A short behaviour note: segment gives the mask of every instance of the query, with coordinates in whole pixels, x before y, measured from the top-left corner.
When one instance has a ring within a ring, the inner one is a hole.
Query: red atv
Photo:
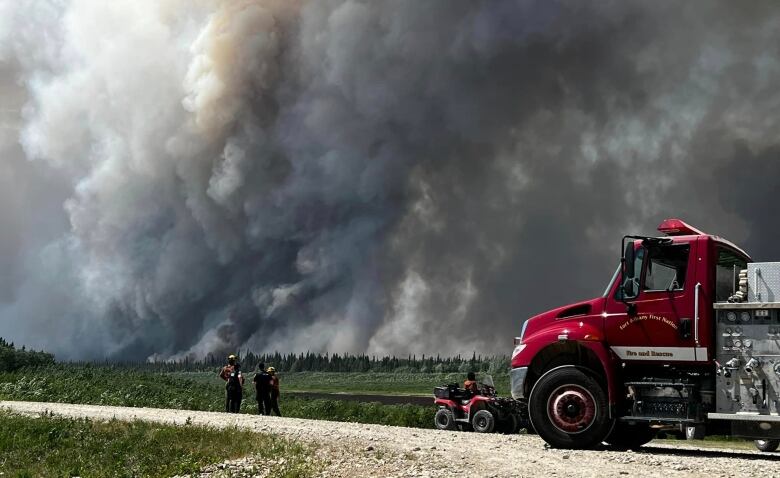
[[[510,398],[497,397],[491,376],[486,376],[484,380],[478,384],[479,392],[475,393],[459,388],[457,383],[434,388],[435,402],[438,407],[435,417],[435,427],[442,430],[472,430],[482,433],[490,433],[496,431],[502,433],[516,433],[522,428],[527,427],[522,412],[520,403]]]

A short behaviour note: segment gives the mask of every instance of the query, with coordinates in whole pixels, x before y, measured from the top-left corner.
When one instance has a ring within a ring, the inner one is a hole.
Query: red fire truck
[[[538,434],[552,446],[563,448],[591,448],[603,442],[622,448],[635,448],[650,441],[659,430],[677,430],[694,439],[710,434],[739,436],[756,440],[757,447],[768,452],[777,448],[780,436],[780,263],[753,263],[747,253],[726,239],[704,233],[678,219],[667,219],[660,224],[661,237],[624,236],[621,263],[602,296],[551,310],[526,320],[516,340],[511,363],[511,395],[527,405],[528,416]]]

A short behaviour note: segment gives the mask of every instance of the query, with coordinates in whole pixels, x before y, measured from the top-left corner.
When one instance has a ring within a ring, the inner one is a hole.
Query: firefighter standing
[[[242,399],[242,395],[244,382],[244,378],[240,370],[240,365],[237,363],[236,356],[231,354],[228,358],[228,365],[222,368],[219,377],[226,381],[226,412],[235,413],[239,413]]]
[[[278,401],[280,393],[279,383],[279,379],[277,375],[274,367],[269,367],[267,371],[271,378],[271,391],[270,408],[276,415],[281,417],[281,413],[279,408]]]
[[[464,382],[464,389],[474,394],[478,394],[479,392],[478,385],[476,381],[475,374],[474,372],[468,372],[467,378]]]
[[[260,363],[258,367],[258,371],[254,376],[253,381],[256,391],[256,397],[258,404],[258,413],[264,415],[270,415],[271,411],[271,391],[273,378],[265,369],[265,363]]]

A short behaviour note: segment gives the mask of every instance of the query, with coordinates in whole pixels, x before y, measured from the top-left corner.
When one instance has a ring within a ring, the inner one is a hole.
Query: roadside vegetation
[[[137,371],[122,367],[62,364],[45,367],[28,368],[9,373],[0,373],[0,400],[16,400],[122,406],[168,408],[207,411],[224,411],[224,383],[216,377],[216,372],[208,374],[195,374],[191,379],[185,374],[166,374],[148,371]],[[297,398],[284,394],[286,375],[282,375],[283,388],[280,406],[285,416],[292,417],[429,428],[433,426],[434,407],[413,405],[382,405],[378,403],[354,402],[331,400]],[[258,413],[250,378],[245,390],[241,413]],[[350,391],[350,381],[343,381],[343,391]]]
[[[432,397],[433,387],[453,383],[462,384],[466,374],[458,372],[450,373],[373,372],[289,372],[281,374],[281,382],[284,390],[295,392],[308,392],[395,395],[419,395]],[[215,372],[173,372],[167,375],[178,378],[208,383],[213,383]],[[509,376],[505,371],[491,375],[499,395],[509,395]],[[486,375],[480,372],[477,377],[481,379]]]
[[[270,476],[291,477],[312,476],[318,471],[310,459],[312,452],[306,447],[275,436],[234,429],[216,429],[188,426],[173,426],[135,422],[74,420],[47,416],[29,417],[0,413],[0,477],[49,477],[72,476],[105,477],[165,477],[196,472],[206,465],[252,454],[268,459],[271,464]],[[280,456],[285,458],[284,462],[274,460]]]

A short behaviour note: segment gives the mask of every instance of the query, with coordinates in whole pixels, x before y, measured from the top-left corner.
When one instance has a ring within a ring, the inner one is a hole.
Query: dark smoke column
[[[0,0],[0,98],[23,98],[0,117],[1,197],[10,206],[0,214],[0,248],[7,273],[0,282],[0,334],[72,358],[199,357],[238,349],[391,353],[491,353],[507,350],[523,319],[552,305],[599,294],[617,263],[616,238],[625,232],[649,232],[662,216],[681,216],[705,230],[745,240],[756,257],[770,252],[774,229],[767,229],[760,206],[773,197],[776,142],[774,111],[780,68],[774,58],[778,9],[772,4],[614,2],[580,6],[569,2],[351,1],[224,1],[18,2]]]

